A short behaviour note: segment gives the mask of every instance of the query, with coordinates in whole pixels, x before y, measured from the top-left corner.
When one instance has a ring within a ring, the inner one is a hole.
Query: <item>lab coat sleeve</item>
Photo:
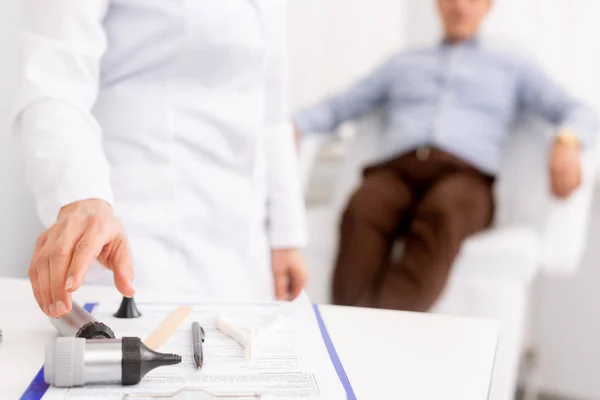
[[[295,146],[293,130],[288,113],[287,72],[288,68],[286,47],[287,43],[286,8],[285,1],[272,0],[267,19],[268,28],[266,34],[268,48],[267,52],[266,75],[266,106],[268,189],[267,194],[268,206],[268,230],[271,248],[292,248],[304,246],[307,240],[306,217],[305,208],[302,194],[297,152]]]
[[[99,84],[100,60],[105,50],[107,41],[102,22],[108,8],[108,0],[24,0],[25,27],[23,37],[23,65],[21,85],[12,118],[13,130],[17,136],[23,159],[27,180],[32,189],[40,218],[45,226],[50,226],[55,222],[61,207],[76,201],[88,199],[101,199],[113,204],[109,165],[104,153],[101,138],[101,130],[91,111],[97,97]]]

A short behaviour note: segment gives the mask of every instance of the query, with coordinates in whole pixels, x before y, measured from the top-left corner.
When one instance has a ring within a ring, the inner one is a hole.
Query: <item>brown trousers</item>
[[[423,148],[390,161],[365,169],[363,182],[350,199],[342,218],[340,244],[333,282],[333,300],[335,304],[415,311],[427,311],[435,302],[443,290],[453,262],[465,238],[489,225],[493,217],[492,177],[483,174],[464,162],[447,153],[434,149]],[[391,254],[394,243],[400,237],[405,239],[403,255],[399,260],[392,260]]]

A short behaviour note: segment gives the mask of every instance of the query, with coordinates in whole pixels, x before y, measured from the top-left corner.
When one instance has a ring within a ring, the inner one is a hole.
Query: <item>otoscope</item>
[[[59,337],[48,345],[46,349],[44,369],[44,378],[46,383],[59,387],[70,387],[93,383],[119,383],[125,385],[138,384],[147,373],[157,367],[177,364],[181,362],[181,356],[174,354],[160,353],[152,350],[143,344],[139,338],[133,337],[125,337],[117,340],[112,330],[104,324],[98,321],[88,312],[74,301],[71,312],[60,318],[50,320],[63,337]],[[131,304],[132,300],[128,299],[126,303]]]
[[[67,314],[59,318],[50,318],[50,321],[62,336],[89,339],[106,338],[104,339],[116,338],[113,332],[109,327],[95,319],[91,314],[73,300],[72,305],[72,310]]]
[[[85,384],[110,383],[116,384],[131,385],[139,383],[147,373],[157,367],[177,364],[181,363],[181,356],[174,354],[159,353],[150,349],[141,342],[140,338],[132,337],[124,337],[120,339],[89,339],[70,337],[59,337],[46,348],[46,361],[44,365],[44,378],[46,383],[59,387],[66,387],[81,386]]]

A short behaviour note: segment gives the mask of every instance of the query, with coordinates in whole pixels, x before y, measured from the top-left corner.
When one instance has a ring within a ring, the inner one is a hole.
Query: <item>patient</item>
[[[295,124],[299,132],[332,132],[338,125],[381,106],[386,111],[386,130],[378,164],[365,168],[363,181],[349,200],[342,219],[340,243],[333,283],[333,300],[335,304],[417,311],[426,311],[432,306],[444,288],[453,262],[464,239],[490,225],[493,214],[492,184],[499,167],[502,146],[517,115],[523,112],[533,112],[556,126],[549,159],[552,192],[559,198],[567,198],[581,183],[580,148],[593,142],[596,129],[595,114],[570,97],[531,63],[519,58],[489,50],[477,37],[479,27],[492,6],[492,0],[438,0],[438,7],[446,35],[439,45],[395,55],[352,88],[296,115]],[[404,255],[398,260],[391,260],[392,244],[399,236],[405,239]]]

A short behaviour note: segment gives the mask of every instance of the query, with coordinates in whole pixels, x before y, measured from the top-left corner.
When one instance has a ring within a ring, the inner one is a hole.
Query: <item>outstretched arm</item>
[[[97,259],[113,271],[116,287],[126,296],[133,296],[131,259],[127,240],[123,228],[113,213],[109,165],[104,153],[100,127],[91,112],[98,94],[100,61],[107,45],[102,21],[109,7],[109,0],[26,0],[24,4],[26,22],[23,47],[23,76],[13,124],[23,155],[26,175],[33,192],[41,220],[48,230],[41,234],[36,244],[29,270],[29,275],[34,295],[41,309],[50,317],[58,317],[71,310],[71,293],[81,285],[93,261]]]
[[[347,121],[357,118],[379,106],[387,99],[390,80],[397,57],[393,57],[346,91],[336,95],[314,106],[301,110],[295,115],[294,120],[296,127],[301,133],[312,132],[331,132],[341,124]]]
[[[553,192],[557,197],[565,198],[578,188],[581,182],[581,165],[580,148],[589,147],[594,143],[597,132],[597,121],[595,113],[590,109],[570,96],[558,85],[546,76],[544,72],[532,63],[523,63],[520,70],[519,91],[519,102],[522,107],[539,115],[557,127],[555,138],[550,157],[551,186]]]

